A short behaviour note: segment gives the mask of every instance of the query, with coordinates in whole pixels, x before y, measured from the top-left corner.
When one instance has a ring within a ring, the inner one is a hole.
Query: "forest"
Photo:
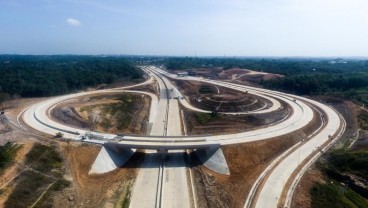
[[[264,87],[301,95],[334,95],[351,99],[368,104],[368,60],[360,59],[318,58],[238,58],[216,57],[171,57],[109,56],[105,57],[99,56],[34,56],[0,55],[0,103],[15,96],[28,97],[50,96],[68,93],[104,83],[108,84],[124,80],[142,78],[143,72],[134,65],[138,64],[146,64],[165,65],[168,70],[180,70],[200,68],[221,68],[225,70],[236,67],[285,75],[285,77],[262,82]]]
[[[143,72],[135,66],[129,61],[122,57],[82,56],[31,56],[9,55],[0,55],[0,102],[15,96],[28,97],[50,96],[63,94],[83,89],[87,87],[94,86],[101,84],[109,84],[117,81],[134,79],[138,79],[142,78]]]
[[[184,58],[168,58],[163,61],[168,70],[181,70],[197,68],[207,68],[222,67],[224,70],[236,67],[241,68],[280,74],[285,75],[284,77],[272,80],[263,81],[263,86],[267,88],[302,95],[333,95],[351,99],[368,104],[368,60],[360,59],[349,59],[305,58],[214,58],[193,58],[188,57]]]

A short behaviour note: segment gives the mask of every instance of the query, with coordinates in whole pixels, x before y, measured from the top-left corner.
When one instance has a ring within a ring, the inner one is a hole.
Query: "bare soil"
[[[148,92],[155,94],[159,93],[157,91],[157,83],[155,82],[152,83],[147,85],[135,87],[128,89],[130,90],[134,90]]]
[[[93,90],[106,89],[116,88],[120,87],[124,87],[133,85],[141,83],[145,81],[144,79],[134,80],[129,79],[127,80],[121,80],[111,84],[104,84],[98,85],[98,86],[93,88],[89,88],[89,90]]]
[[[307,136],[316,130],[321,124],[319,117],[315,116],[311,123],[302,129],[287,135],[271,139],[242,144],[230,145],[223,147],[224,154],[230,169],[231,176],[220,175],[200,166],[193,168],[195,175],[200,204],[200,207],[243,207],[247,196],[251,187],[262,171],[277,157],[296,143],[302,139],[307,140]]]
[[[126,199],[126,196],[120,196],[123,192],[130,189],[134,182],[136,171],[133,165],[127,169],[119,169],[103,175],[88,175],[88,172],[99,151],[100,147],[96,146],[83,145],[71,142],[70,144],[57,142],[61,147],[62,152],[65,158],[65,169],[67,174],[63,177],[72,182],[72,186],[52,196],[54,207],[114,207],[118,201],[121,203]],[[8,141],[20,143],[24,144],[22,149],[20,149],[15,160],[17,163],[7,169],[1,177],[0,183],[2,187],[3,192],[0,197],[0,204],[6,201],[8,197],[12,192],[16,184],[12,182],[15,176],[19,175],[24,169],[23,163],[25,156],[35,142],[50,143],[57,143],[53,140],[48,138],[39,139],[41,138],[26,131],[11,125],[6,120],[1,120],[0,124],[1,138],[1,143]],[[6,110],[8,117],[15,121],[17,116],[26,105],[42,100],[43,99],[23,99],[18,106]],[[135,160],[138,164],[140,160]],[[117,204],[119,208],[122,205]]]
[[[251,111],[263,107],[267,103],[270,107],[270,103],[266,100],[260,97],[250,94],[223,87],[210,84],[204,84],[196,81],[178,80],[173,80],[178,88],[192,105],[201,109],[213,111],[224,112],[232,112]],[[201,90],[205,86],[206,91]]]
[[[226,70],[222,71],[219,75],[220,79],[247,85],[259,86],[259,84],[263,81],[279,78],[283,77],[283,75],[270,73],[261,72],[249,70],[247,69],[233,68]]]
[[[240,144],[224,146],[223,150],[226,159],[229,166],[231,175],[229,176],[218,174],[201,166],[194,167],[193,169],[195,181],[199,202],[199,207],[243,207],[245,202],[246,197],[250,189],[254,182],[263,170],[271,161],[298,141],[303,134],[295,133],[290,135],[278,138],[262,141]]]
[[[184,114],[187,131],[187,135],[197,135],[206,134],[217,135],[233,133],[238,133],[254,129],[261,128],[268,125],[276,122],[284,118],[288,115],[288,108],[283,108],[283,109],[273,112],[267,114],[243,115],[229,115],[219,114],[214,120],[204,124],[200,124],[197,120],[194,112],[185,109],[183,110]]]
[[[120,168],[105,174],[97,174],[89,175],[88,173],[101,147],[92,145],[79,144],[75,143],[68,144],[62,144],[61,147],[65,156],[67,165],[70,169],[70,173],[69,177],[73,184],[71,188],[64,190],[63,193],[55,198],[55,207],[63,207],[68,206],[93,208],[94,207],[113,207],[125,189],[130,189],[135,180],[138,169],[133,166],[129,168]],[[142,160],[136,158],[134,161],[138,162]]]
[[[8,197],[11,193],[13,189],[13,184],[12,183],[15,178],[24,170],[24,164],[27,153],[31,150],[34,144],[34,142],[28,141],[23,142],[16,143],[23,146],[19,149],[14,159],[14,163],[5,170],[1,176],[0,181],[0,188],[3,192],[0,196],[0,207],[5,203]]]
[[[337,98],[321,96],[314,98],[322,102],[324,102],[334,106],[334,108],[342,114],[347,124],[345,132],[341,138],[327,151],[329,152],[338,149],[345,147],[357,130],[358,124],[356,116],[360,106],[357,106],[353,103],[349,101],[344,101]],[[318,167],[314,165],[305,173],[296,189],[294,193],[292,207],[299,208],[299,207],[306,208],[311,208],[311,199],[310,190],[317,182],[322,183],[326,183],[326,178]],[[324,155],[317,161],[325,161],[325,157],[328,157],[328,155]]]
[[[184,71],[185,70],[172,70],[171,73],[175,74],[181,72],[189,72],[187,73],[191,76],[195,76],[204,77],[212,79],[218,79],[219,77],[219,75],[222,71],[222,67],[214,67],[210,68],[198,68],[188,69]]]
[[[305,174],[295,190],[293,198],[292,206],[290,207],[295,208],[310,208],[311,206],[311,198],[310,191],[313,186],[318,182],[319,183],[325,183],[325,180],[322,172],[314,167],[313,165]]]
[[[117,113],[113,115],[106,112],[104,109],[109,106],[124,101],[118,100],[120,95],[100,95],[91,97],[90,96],[78,98],[64,103],[52,110],[52,117],[59,122],[70,126],[84,129],[94,131],[117,134],[133,133],[136,134],[145,134],[146,130],[145,127],[145,123],[147,120],[149,112],[150,101],[149,96],[133,95],[136,99],[132,109],[117,109],[118,112],[126,114],[129,113],[133,114],[132,120],[128,121],[129,125],[124,128],[119,127]]]

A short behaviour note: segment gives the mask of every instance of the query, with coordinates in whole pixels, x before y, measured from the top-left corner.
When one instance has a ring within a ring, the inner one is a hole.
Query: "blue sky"
[[[199,56],[357,56],[368,56],[368,0],[181,0],[119,0],[10,0],[0,0],[0,54],[115,54],[192,56],[196,53]]]

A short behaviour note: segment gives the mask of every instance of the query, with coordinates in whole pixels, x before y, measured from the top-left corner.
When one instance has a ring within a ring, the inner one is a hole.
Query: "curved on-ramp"
[[[300,165],[298,161],[305,161],[322,146],[329,142],[331,137],[337,134],[341,129],[341,119],[337,113],[329,107],[320,103],[306,98],[278,92],[270,90],[244,86],[236,84],[193,77],[180,78],[180,79],[204,82],[232,89],[243,92],[247,92],[271,101],[274,104],[269,108],[259,110],[251,113],[265,113],[275,111],[281,107],[279,100],[285,102],[292,110],[291,116],[279,123],[260,129],[256,129],[251,131],[227,135],[195,137],[191,136],[167,142],[167,138],[154,138],[147,136],[136,137],[132,136],[125,136],[121,140],[115,142],[125,145],[140,146],[146,148],[154,148],[158,146],[185,149],[189,147],[194,148],[201,145],[218,144],[224,145],[248,142],[272,138],[290,133],[298,130],[308,125],[314,116],[313,111],[308,104],[312,104],[322,110],[327,117],[327,124],[315,135],[296,150],[287,155],[272,171],[265,181],[255,202],[256,207],[277,207],[284,188],[287,181],[294,172]],[[66,138],[77,139],[79,136],[75,133],[84,134],[86,131],[57,123],[49,118],[49,109],[61,102],[81,96],[103,93],[109,93],[124,92],[122,87],[118,89],[114,89],[86,92],[62,96],[50,99],[33,105],[23,112],[23,121],[29,126],[41,132],[48,134],[53,135],[62,130]],[[136,93],[143,93],[148,95],[152,98],[150,120],[157,116],[157,96],[146,92],[130,91]],[[150,71],[158,76],[164,75],[175,79],[179,79],[174,75],[170,74],[155,67],[147,66],[142,68],[146,71]],[[182,105],[193,110],[199,110],[194,108],[188,103]],[[103,143],[108,141],[94,141],[97,143]],[[112,138],[117,135],[105,135]],[[152,81],[152,77],[148,80]]]

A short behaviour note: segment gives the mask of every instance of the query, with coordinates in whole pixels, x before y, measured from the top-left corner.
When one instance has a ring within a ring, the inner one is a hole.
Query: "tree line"
[[[19,95],[23,97],[31,97],[50,96],[64,94],[70,92],[105,83],[108,84],[121,80],[134,79],[138,79],[142,78],[143,72],[124,58],[120,57],[79,56],[30,56],[8,55],[0,55],[0,102],[9,98],[10,96]]]
[[[285,75],[284,77],[261,82],[267,88],[288,92],[301,95],[335,95],[356,100],[361,102],[368,103],[368,60],[349,59],[305,58],[210,58],[176,57],[174,58],[166,58],[163,62],[168,70],[181,70],[199,68],[208,68],[221,67],[225,70],[232,68],[241,68],[280,74]]]

